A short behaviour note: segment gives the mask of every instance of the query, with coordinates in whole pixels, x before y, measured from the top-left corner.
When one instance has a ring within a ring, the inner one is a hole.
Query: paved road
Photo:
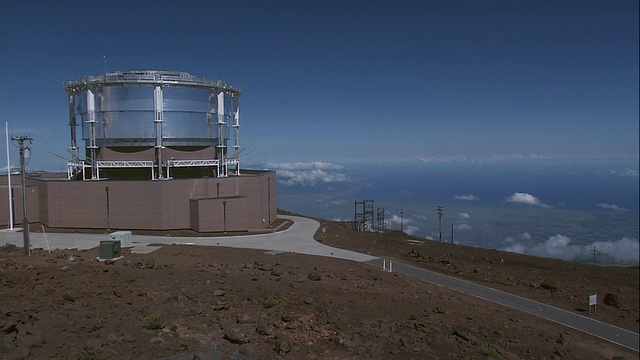
[[[332,257],[368,263],[382,268],[384,261],[388,270],[389,262],[373,256],[327,246],[314,240],[313,235],[320,225],[316,220],[299,217],[285,217],[294,220],[294,224],[287,230],[271,234],[223,237],[194,238],[133,235],[132,253],[148,253],[158,248],[149,244],[182,244],[260,249]],[[473,283],[401,263],[393,262],[393,271],[417,278],[423,281],[448,288],[512,308],[523,311],[604,339],[639,352],[639,334],[550,306]],[[32,232],[30,237],[32,248],[71,249],[88,249],[98,247],[101,240],[107,240],[106,235],[84,234],[64,234],[54,233],[46,234]],[[22,247],[22,232],[0,231],[0,244],[11,243]]]

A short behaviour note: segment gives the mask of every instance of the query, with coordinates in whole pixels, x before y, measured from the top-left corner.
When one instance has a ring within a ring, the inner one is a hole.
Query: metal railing
[[[240,90],[221,80],[212,80],[196,77],[185,72],[165,71],[159,71],[150,70],[146,71],[135,71],[115,72],[94,76],[88,75],[77,81],[68,81],[65,87],[68,90],[78,91],[90,85],[105,84],[154,84],[161,85],[166,84],[218,89],[236,95],[240,95]]]

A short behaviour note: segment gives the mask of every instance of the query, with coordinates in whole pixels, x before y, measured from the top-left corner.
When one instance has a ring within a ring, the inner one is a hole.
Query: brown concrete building
[[[145,229],[161,230],[190,229],[200,232],[252,231],[267,229],[277,218],[276,173],[271,171],[240,169],[238,90],[223,82],[196,78],[183,72],[131,71],[105,74],[68,83],[65,89],[69,95],[72,160],[68,163],[68,174],[27,174],[26,186],[29,220],[52,228]],[[9,222],[7,176],[0,178],[0,205],[0,223],[6,226]],[[13,210],[15,222],[22,222],[22,196],[19,176],[12,176],[14,205]],[[85,146],[81,152],[77,145],[77,129],[80,125]],[[233,147],[228,144],[233,131]]]

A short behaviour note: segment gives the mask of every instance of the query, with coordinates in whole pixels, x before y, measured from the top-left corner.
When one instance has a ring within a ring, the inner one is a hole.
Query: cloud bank
[[[610,263],[612,258],[615,264],[626,264],[637,265],[640,261],[640,243],[638,239],[626,237],[616,241],[599,241],[588,244],[572,244],[570,238],[559,234],[551,237],[542,243],[530,245],[522,243],[513,243],[502,250],[505,251],[536,256],[561,259],[569,261],[588,261],[593,258],[593,249],[596,248],[596,262],[605,264]],[[504,241],[508,243],[515,241],[509,238]]]
[[[611,204],[601,203],[596,206],[598,206],[602,208],[617,211],[628,211],[627,209],[616,206],[618,205]]]
[[[414,235],[421,230],[419,229],[421,228],[417,228],[419,227],[409,225],[404,228],[404,232],[410,235]]]
[[[501,161],[518,160],[541,159],[549,159],[549,156],[533,153],[526,154],[520,153],[512,153],[510,154],[498,154],[486,156],[475,156],[473,155],[469,156],[465,155],[449,156],[439,156],[419,155],[415,157],[418,160],[425,163],[448,163],[468,161],[476,163],[492,162]]]
[[[473,228],[470,225],[463,223],[464,224],[454,225],[454,229],[457,230],[469,230]]]
[[[311,162],[306,162],[284,163],[268,163],[266,167],[278,170],[316,170],[314,169],[323,170],[340,170],[344,168],[342,165],[321,161],[313,161]]]
[[[539,206],[545,208],[549,208],[550,206],[543,203],[537,198],[531,194],[525,193],[514,193],[505,199],[509,202],[528,205]]]
[[[619,171],[614,170],[610,169],[609,171],[612,175],[616,175],[628,177],[639,177],[640,175],[639,171],[636,169],[632,169],[628,168],[630,169],[626,169]]]
[[[331,163],[320,161],[313,162],[281,163],[269,163],[267,166],[277,171],[278,183],[285,186],[314,186],[320,184],[328,185],[326,184],[349,182],[350,178],[344,174],[335,172],[335,170],[342,170],[343,166]]]
[[[467,194],[469,195],[457,195],[453,197],[458,200],[469,201],[475,201],[479,200],[478,197],[472,194]]]

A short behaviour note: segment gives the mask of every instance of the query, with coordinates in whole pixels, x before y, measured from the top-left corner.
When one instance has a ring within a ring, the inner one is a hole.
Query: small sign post
[[[589,314],[591,314],[591,311],[593,305],[593,311],[594,315],[596,313],[597,303],[597,294],[593,294],[589,296],[588,301],[589,310]]]
[[[322,230],[323,243],[326,239],[326,235],[327,236],[326,232],[326,228],[323,227]]]

